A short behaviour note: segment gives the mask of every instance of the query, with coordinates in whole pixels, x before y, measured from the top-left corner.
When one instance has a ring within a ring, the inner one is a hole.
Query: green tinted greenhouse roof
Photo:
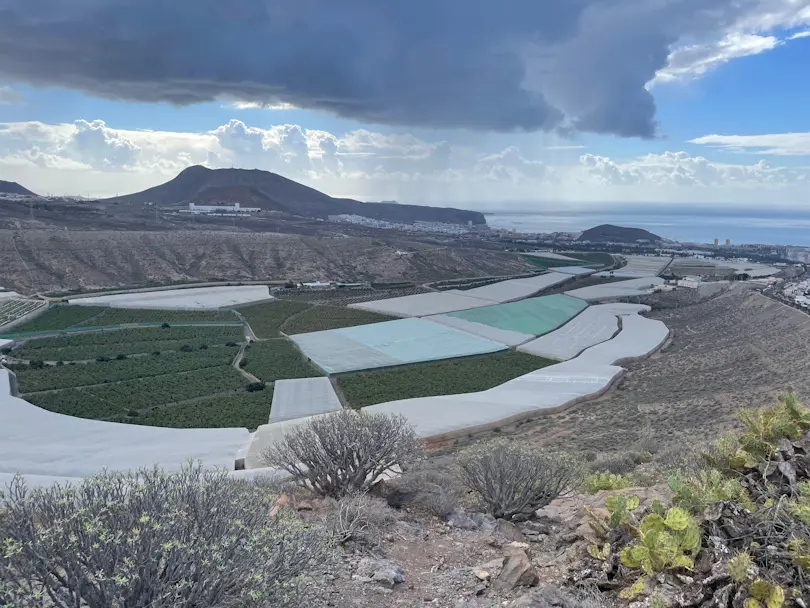
[[[549,332],[563,325],[587,307],[587,302],[561,293],[555,295],[533,298],[510,303],[448,313],[445,315],[472,322],[486,325],[500,329],[526,334],[541,335]]]

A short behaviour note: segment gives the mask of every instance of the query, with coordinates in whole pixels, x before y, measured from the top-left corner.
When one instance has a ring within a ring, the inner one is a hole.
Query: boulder
[[[369,582],[374,581],[387,588],[392,588],[397,584],[405,582],[404,570],[400,567],[387,560],[377,560],[369,558],[363,558],[358,565],[356,576],[358,581]]]
[[[523,543],[511,543],[507,547],[507,555],[503,561],[503,566],[501,571],[494,583],[497,588],[507,590],[523,586],[534,586],[538,584],[539,580],[539,576],[532,562],[529,554],[527,550],[519,546]]]
[[[474,530],[478,528],[478,526],[474,520],[464,511],[462,509],[456,508],[447,515],[447,523],[452,527],[467,530]]]
[[[498,519],[492,534],[505,540],[510,541],[525,543],[526,539],[516,524],[506,520]]]

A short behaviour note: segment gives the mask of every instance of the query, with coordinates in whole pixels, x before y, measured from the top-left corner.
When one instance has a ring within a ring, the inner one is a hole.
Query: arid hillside
[[[514,254],[461,246],[446,246],[399,239],[395,243],[365,237],[310,237],[290,234],[174,231],[169,232],[63,231],[0,231],[0,285],[28,293],[68,289],[139,285],[148,283],[193,280],[390,280],[426,281],[471,276],[502,275],[532,270]]]
[[[687,440],[691,442],[714,439],[719,431],[735,424],[737,411],[775,401],[777,394],[791,388],[802,395],[810,395],[810,381],[807,371],[810,360],[806,346],[810,337],[810,316],[759,294],[742,285],[736,285],[719,296],[691,305],[654,311],[650,316],[663,321],[673,332],[672,343],[666,350],[645,361],[626,366],[628,371],[616,390],[600,399],[521,427],[516,434],[530,436],[534,441],[598,451],[612,451],[634,443],[643,437],[652,438],[659,447]]]

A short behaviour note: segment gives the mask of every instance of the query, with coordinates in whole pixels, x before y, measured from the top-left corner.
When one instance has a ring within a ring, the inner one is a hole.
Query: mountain
[[[0,194],[13,194],[20,195],[37,196],[35,193],[25,188],[19,184],[15,182],[11,182],[0,180]]]
[[[596,243],[606,242],[636,244],[639,241],[645,241],[654,242],[661,241],[662,237],[649,232],[643,229],[622,227],[608,224],[600,225],[585,231],[581,234],[578,240]]]
[[[212,170],[202,166],[193,166],[184,170],[169,182],[134,194],[107,199],[103,202],[138,204],[151,202],[160,205],[181,205],[189,203],[224,202],[284,212],[306,217],[326,219],[328,215],[354,214],[376,219],[401,222],[428,221],[461,224],[486,224],[482,213],[451,208],[418,206],[393,203],[363,203],[357,200],[333,198],[319,191],[273,173],[261,170],[223,169]]]

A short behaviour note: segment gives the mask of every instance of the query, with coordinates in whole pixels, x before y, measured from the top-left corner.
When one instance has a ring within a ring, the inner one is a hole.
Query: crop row
[[[20,326],[14,328],[13,333],[18,333],[67,329],[80,323],[85,322],[101,314],[107,310],[106,307],[76,306],[65,305],[53,305],[46,311],[35,318]]]
[[[74,388],[31,395],[27,399],[32,403],[50,411],[78,417],[98,419],[107,418],[130,411],[178,402],[232,390],[237,390],[245,386],[244,378],[235,370],[228,365],[206,369],[108,384],[102,386],[83,388]]]
[[[282,325],[292,316],[308,309],[310,305],[302,303],[280,300],[276,300],[271,302],[244,307],[238,310],[246,319],[251,328],[257,337],[262,339],[277,338]]]
[[[252,431],[262,424],[267,424],[271,408],[273,391],[270,386],[264,390],[255,393],[243,392],[228,396],[219,396],[197,402],[176,406],[160,407],[134,417],[120,417],[117,421],[143,425],[176,428],[246,428]]]
[[[285,340],[278,339],[264,342],[258,342],[251,345],[246,352],[244,369],[267,383],[282,379],[313,377],[321,375],[316,368],[309,363],[293,344]]]
[[[165,328],[159,327],[115,330],[94,332],[47,338],[31,339],[26,343],[25,348],[31,350],[69,347],[102,345],[157,341],[187,341],[195,343],[223,343],[230,340],[239,341],[243,340],[243,332],[240,326],[230,326],[216,327],[171,327]]]
[[[91,361],[99,358],[114,359],[120,356],[127,356],[135,354],[178,352],[186,351],[193,352],[204,350],[209,347],[231,343],[236,343],[235,340],[227,340],[221,339],[216,341],[193,342],[182,340],[151,341],[145,342],[128,342],[117,344],[94,345],[71,347],[29,349],[27,344],[22,348],[14,351],[14,356],[23,359],[49,361]]]
[[[108,308],[97,317],[79,324],[81,326],[104,326],[137,323],[215,322],[231,322],[239,320],[231,311],[172,310],[134,309]]]
[[[348,327],[394,320],[394,318],[368,311],[358,309],[329,306],[317,306],[303,312],[285,322],[281,328],[283,332],[289,335]]]
[[[377,372],[369,372],[338,377],[338,384],[351,407],[361,407],[401,399],[483,391],[492,388],[517,377],[553,363],[549,360],[520,352],[511,351],[485,356],[465,358],[449,361],[424,364]]]
[[[106,362],[56,366],[49,366],[42,369],[36,369],[26,366],[19,366],[16,371],[21,393],[27,393],[124,381],[207,368],[228,365],[235,355],[237,347],[219,346],[188,353],[184,352],[168,353],[157,356],[150,355],[118,361],[114,360]]]

